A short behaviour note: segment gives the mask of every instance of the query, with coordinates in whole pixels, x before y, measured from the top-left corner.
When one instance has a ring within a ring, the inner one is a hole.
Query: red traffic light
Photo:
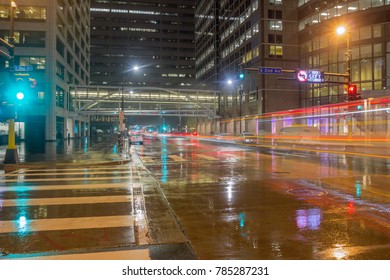
[[[357,93],[357,85],[355,84],[349,84],[348,87],[348,95],[356,95]]]

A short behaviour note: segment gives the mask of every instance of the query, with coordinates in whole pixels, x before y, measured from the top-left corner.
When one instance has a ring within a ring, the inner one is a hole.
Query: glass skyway
[[[219,118],[218,114],[217,116],[219,91],[212,91],[189,89],[171,89],[143,87],[122,87],[100,86],[89,86],[71,85],[70,90],[74,112],[91,115],[117,115],[123,109],[125,115],[129,116],[134,115],[156,116],[160,115],[169,116],[204,117],[211,119]]]

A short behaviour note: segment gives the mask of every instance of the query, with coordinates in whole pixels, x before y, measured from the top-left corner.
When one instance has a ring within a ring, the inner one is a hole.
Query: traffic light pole
[[[13,164],[18,162],[18,155],[15,142],[15,117],[8,121],[8,144],[6,150],[5,158],[4,160],[4,164]],[[12,47],[10,48],[9,53],[11,57],[9,61],[9,79],[11,82],[14,78],[14,21],[14,13],[15,3],[11,0],[10,1],[10,11],[9,16],[10,14],[10,31],[9,42]]]

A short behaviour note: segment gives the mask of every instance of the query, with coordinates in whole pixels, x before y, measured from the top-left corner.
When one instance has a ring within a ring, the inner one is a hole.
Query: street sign
[[[278,75],[282,74],[282,68],[270,67],[259,67],[258,70],[259,73],[262,74],[278,74]]]
[[[322,71],[318,70],[297,70],[296,73],[296,80],[302,83],[323,83],[324,81],[324,74]]]
[[[25,66],[15,65],[14,67],[14,71],[17,72],[29,72],[33,71],[33,66]]]

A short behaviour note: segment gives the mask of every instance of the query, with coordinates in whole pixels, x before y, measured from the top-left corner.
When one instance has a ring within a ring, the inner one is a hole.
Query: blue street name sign
[[[259,67],[258,72],[261,74],[282,74],[282,68],[268,67]]]
[[[14,71],[19,72],[28,72],[33,71],[33,67],[31,66],[25,66],[15,65],[14,67]]]

